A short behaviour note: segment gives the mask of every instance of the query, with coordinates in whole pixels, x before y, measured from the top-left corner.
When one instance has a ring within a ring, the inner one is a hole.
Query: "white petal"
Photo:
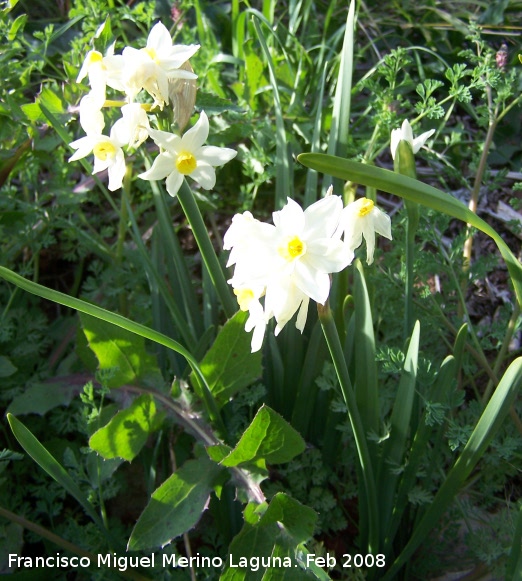
[[[204,111],[202,111],[198,120],[194,126],[185,133],[181,139],[181,148],[194,153],[204,144],[208,137],[209,131],[209,123],[208,118]]]
[[[184,177],[183,175],[176,171],[173,171],[167,178],[166,183],[166,187],[167,191],[172,197],[176,196],[182,184]]]
[[[181,150],[181,138],[177,135],[169,132],[157,130],[150,129],[149,132],[150,135],[156,144],[160,147],[172,153],[177,155]]]
[[[305,255],[300,260],[306,263],[308,267],[324,273],[334,273],[343,270],[351,261],[351,255],[346,253],[346,249],[345,245],[342,241],[330,238],[323,238],[315,241],[309,244]]]
[[[203,160],[209,164],[213,166],[220,166],[226,163],[232,159],[237,155],[237,151],[232,149],[213,146],[202,146],[197,153],[198,160]]]
[[[148,48],[152,48],[156,51],[169,50],[172,46],[172,39],[170,34],[167,28],[159,21],[151,30],[148,36],[146,47]]]
[[[305,224],[304,228],[306,235],[306,239],[331,237],[337,228],[343,207],[342,201],[339,196],[330,195],[319,200],[304,210]]]
[[[426,132],[425,132],[413,140],[412,147],[414,155],[415,154],[419,151],[421,147],[423,147],[428,139],[435,133],[435,129],[432,129]]]
[[[411,144],[413,143],[413,132],[410,124],[408,120],[406,118],[403,122],[401,129],[402,134],[401,139],[406,141]]]
[[[373,225],[375,232],[391,240],[392,239],[391,226],[391,220],[390,216],[375,206],[371,214],[371,218],[373,222]]]
[[[150,180],[162,180],[174,171],[177,171],[175,165],[175,159],[169,152],[165,152],[159,154],[155,159],[150,169],[138,175],[141,179]]]
[[[304,329],[306,323],[309,303],[308,297],[305,297],[302,302],[297,316],[296,323],[296,328],[302,333]]]
[[[123,152],[120,148],[116,154],[115,159],[108,169],[108,173],[109,179],[108,188],[110,191],[114,191],[122,186],[123,179],[125,175],[126,169],[125,161]]]
[[[302,261],[296,261],[293,275],[296,286],[307,296],[319,303],[323,305],[328,296],[330,288],[330,279],[329,275],[307,267],[306,263]]]
[[[273,221],[277,229],[280,229],[283,236],[288,235],[300,234],[305,226],[305,217],[302,208],[293,200],[287,197],[287,204],[280,210],[273,213]]]
[[[207,190],[211,189],[215,186],[216,180],[216,174],[214,168],[210,165],[205,162],[198,161],[198,165],[189,175],[203,188]]]
[[[401,139],[402,133],[400,129],[393,129],[391,133],[391,138],[390,147],[392,158],[395,159],[395,156],[397,148]]]

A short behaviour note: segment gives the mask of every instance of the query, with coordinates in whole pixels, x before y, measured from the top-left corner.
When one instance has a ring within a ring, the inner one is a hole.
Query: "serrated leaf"
[[[240,440],[234,449],[221,463],[224,466],[232,467],[245,463],[252,463],[262,459],[268,463],[275,464],[287,462],[305,450],[305,443],[300,434],[277,413],[267,406],[263,405],[259,410],[249,427],[244,432]]]
[[[114,370],[113,374],[107,381],[107,385],[112,388],[146,379],[161,381],[161,376],[158,370],[155,357],[146,352],[144,338],[97,318],[81,313],[80,317],[84,331],[90,347],[96,355],[101,370],[108,369]]]
[[[61,405],[68,406],[76,393],[71,387],[60,382],[46,384],[37,384],[27,389],[21,394],[13,399],[7,411],[16,415],[20,415],[34,413],[42,416],[50,410]]]
[[[140,451],[150,435],[160,427],[163,414],[157,410],[154,398],[149,394],[143,394],[134,400],[131,406],[119,412],[110,420],[108,424],[96,431],[89,440],[89,446],[106,459],[121,458],[125,460],[132,461]]]
[[[207,458],[203,457],[194,460],[189,460],[163,483],[153,494],[149,503],[139,518],[132,532],[128,545],[128,550],[141,550],[162,547],[169,543],[172,539],[186,532],[195,526],[206,506],[214,483],[222,470],[219,466]]]
[[[229,549],[228,567],[220,577],[220,581],[269,580],[281,579],[298,581],[316,578],[311,572],[303,570],[298,563],[297,554],[301,540],[307,540],[312,536],[317,516],[314,511],[283,493],[278,493],[272,500],[260,518],[254,518],[261,507],[256,508],[251,504],[245,508],[245,523],[241,531],[233,540]],[[278,557],[280,561],[273,562],[273,557]],[[255,570],[256,563],[260,566]],[[271,562],[266,559],[272,557]]]
[[[209,388],[217,403],[221,406],[228,401],[231,396],[254,382],[261,375],[262,369],[261,363],[262,359],[261,352],[251,353],[250,343],[245,336],[244,326],[248,313],[239,311],[223,326],[214,343],[201,361],[200,368],[207,381]],[[190,377],[194,385],[198,385],[193,372]]]

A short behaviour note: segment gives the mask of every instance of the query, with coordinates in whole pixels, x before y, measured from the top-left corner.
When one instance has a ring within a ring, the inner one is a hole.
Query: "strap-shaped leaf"
[[[100,518],[86,496],[64,468],[38,440],[27,427],[14,416],[8,413],[7,418],[13,433],[19,443],[28,455],[48,474],[55,480],[70,494],[80,503],[86,512],[105,534],[106,530]]]
[[[495,242],[506,263],[515,291],[518,303],[522,306],[522,266],[498,233],[488,224],[451,195],[421,182],[385,169],[375,167],[329,155],[312,153],[305,153],[298,156],[298,161],[305,166],[327,174],[357,183],[373,187],[381,191],[393,194],[403,198],[431,208],[468,223],[491,237]]]

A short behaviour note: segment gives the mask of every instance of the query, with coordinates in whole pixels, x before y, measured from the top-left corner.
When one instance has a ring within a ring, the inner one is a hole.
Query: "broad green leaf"
[[[105,527],[86,496],[81,490],[76,483],[62,466],[35,437],[26,426],[10,413],[8,413],[7,418],[13,433],[19,443],[25,451],[36,463],[65,489],[70,494],[81,504],[86,512],[105,534]]]
[[[119,412],[110,420],[108,424],[96,431],[89,440],[89,446],[106,459],[119,458],[130,461],[134,459],[146,442],[150,434],[159,429],[164,414],[157,410],[155,400],[151,394],[143,394],[134,400],[131,406]]]
[[[215,341],[200,363],[200,368],[206,379],[211,392],[220,407],[228,401],[230,397],[240,390],[248,386],[262,374],[262,352],[251,353],[250,342],[244,330],[244,326],[248,313],[239,310],[222,328]],[[191,374],[191,381],[195,380],[195,374]]]
[[[395,578],[398,571],[408,562],[415,551],[434,528],[455,497],[482,456],[496,433],[501,426],[515,401],[522,383],[522,356],[513,361],[506,371],[478,422],[461,454],[452,468],[420,522],[416,526],[410,539],[391,567],[383,577],[383,581],[390,581]]]
[[[317,516],[314,511],[283,493],[278,493],[274,497],[263,514],[259,515],[263,507],[255,507],[251,504],[246,507],[244,517],[244,525],[241,531],[233,540],[229,549],[228,566],[219,581],[248,580],[246,581],[283,579],[296,581],[317,578],[310,572],[299,567],[301,552],[300,544],[312,537]],[[268,557],[277,557],[276,561],[268,561]]]
[[[114,374],[107,380],[108,387],[114,388],[129,383],[146,380],[152,380],[161,381],[161,377],[157,367],[155,357],[147,353],[145,349],[145,343],[143,338],[114,325],[88,315],[80,314],[82,325],[90,347],[97,357],[100,370],[112,369]]]
[[[222,470],[218,465],[205,457],[187,461],[153,493],[149,503],[139,518],[132,532],[128,545],[129,551],[158,548],[167,544],[174,538],[188,531],[196,525],[207,505],[213,485]]]
[[[76,393],[70,386],[66,385],[62,382],[58,381],[54,383],[42,384],[37,384],[30,387],[21,394],[13,399],[7,410],[8,412],[16,415],[20,415],[34,413],[42,416],[50,410],[60,405],[68,406]]]
[[[237,466],[247,462],[251,463],[261,460],[271,464],[286,463],[305,450],[305,443],[299,433],[278,414],[264,404],[259,410],[249,427],[245,431],[233,451],[223,460],[221,464],[228,467]]]
[[[17,369],[12,363],[10,359],[4,356],[0,356],[0,377],[8,377],[16,373]]]
[[[393,194],[403,198],[431,208],[468,223],[491,237],[495,242],[506,263],[515,291],[519,305],[522,305],[522,266],[498,233],[487,223],[471,211],[457,199],[442,191],[414,179],[383,169],[329,155],[312,153],[305,153],[298,156],[298,161],[305,166],[321,172],[360,184],[373,187],[381,191]]]
[[[44,87],[41,93],[36,99],[34,103],[23,105],[20,107],[31,122],[45,122],[47,119],[44,113],[46,109],[48,111],[59,120],[66,112],[62,102],[58,95],[53,90],[48,87]]]
[[[287,534],[292,538],[296,545],[308,541],[313,535],[314,529],[317,519],[317,515],[313,509],[303,505],[296,500],[283,493],[277,493],[272,499],[260,522],[263,524],[272,523],[279,523],[283,525]]]

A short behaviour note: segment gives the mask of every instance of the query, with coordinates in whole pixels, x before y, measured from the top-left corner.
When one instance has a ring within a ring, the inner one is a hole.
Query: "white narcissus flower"
[[[435,133],[435,129],[432,129],[422,134],[414,139],[411,126],[408,120],[404,120],[401,129],[393,129],[391,133],[391,140],[390,147],[393,160],[395,157],[396,151],[400,141],[403,140],[407,142],[411,145],[413,153],[416,154],[425,144],[428,139]]]
[[[391,221],[388,215],[375,206],[373,201],[363,197],[349,204],[344,208],[340,222],[340,228],[344,233],[344,240],[350,251],[354,251],[362,242],[363,236],[365,240],[367,251],[367,263],[372,265],[375,246],[375,237],[376,233],[392,240],[391,227]]]
[[[137,177],[147,180],[161,180],[166,178],[166,189],[171,196],[176,196],[185,176],[189,176],[193,179],[204,189],[209,190],[214,187],[216,180],[215,168],[228,162],[236,156],[237,152],[232,149],[213,146],[203,146],[209,134],[209,123],[206,114],[202,111],[196,124],[181,137],[168,132],[150,129],[149,133],[157,145],[163,150],[156,158],[151,168]]]
[[[249,312],[249,317],[245,324],[245,332],[254,331],[251,340],[251,351],[256,352],[261,348],[268,320],[266,316],[262,305],[260,299],[266,290],[261,286],[254,286],[252,287],[242,286],[233,289],[241,310]]]
[[[109,178],[108,190],[114,191],[121,187],[125,173],[125,159],[122,148],[127,143],[119,138],[113,128],[109,137],[102,134],[105,123],[99,110],[97,98],[88,93],[80,103],[80,122],[82,127],[87,135],[69,144],[76,151],[68,160],[73,161],[87,157],[90,153],[94,153],[94,160],[93,175],[108,168]]]
[[[122,79],[128,97],[132,101],[143,87],[154,99],[156,104],[161,108],[169,101],[169,88],[168,81],[175,78],[196,79],[197,75],[188,70],[181,68],[199,49],[199,45],[173,45],[171,36],[166,27],[158,22],[151,30],[148,37],[146,46],[140,50],[132,47],[126,47],[122,53],[125,64],[124,73]]]
[[[121,74],[124,66],[124,62],[121,55],[114,55],[114,45],[110,45],[105,57],[100,52],[95,50],[89,51],[83,63],[77,78],[78,83],[82,81],[85,77],[89,77],[89,82],[92,91],[105,100],[106,87],[107,85],[117,90],[123,90],[124,86],[121,82]]]
[[[149,134],[150,126],[148,117],[142,105],[138,103],[130,103],[121,107],[122,116],[113,126],[112,130],[119,141],[133,148],[137,148],[148,138]]]
[[[233,286],[241,308],[248,308],[251,315],[248,326],[258,333],[252,344],[252,351],[260,349],[266,323],[274,316],[277,323],[275,331],[276,336],[297,311],[296,327],[302,332],[305,325],[310,298],[323,305],[326,301],[330,291],[330,274],[338,272],[347,266],[353,258],[353,254],[340,239],[341,233],[338,227],[342,212],[342,202],[339,196],[329,196],[313,204],[304,211],[290,198],[282,210],[273,213],[274,226],[256,221],[249,212],[235,216],[224,238],[224,248],[231,250],[228,265],[235,265],[234,275],[228,282]],[[265,294],[263,317],[259,308],[259,299]]]

